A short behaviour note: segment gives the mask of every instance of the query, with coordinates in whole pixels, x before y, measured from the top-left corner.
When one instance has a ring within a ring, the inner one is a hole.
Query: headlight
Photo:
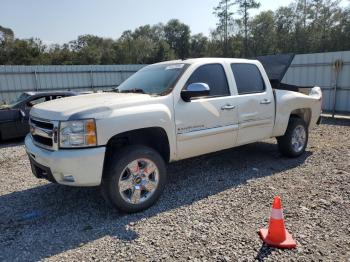
[[[60,122],[60,128],[59,143],[61,148],[84,147],[89,147],[98,145],[97,144],[96,129],[95,120],[93,119],[86,119],[88,120],[66,121]]]

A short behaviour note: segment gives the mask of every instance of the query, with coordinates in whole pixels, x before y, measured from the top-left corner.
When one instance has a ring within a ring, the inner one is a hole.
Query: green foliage
[[[46,57],[44,55],[46,48],[39,39],[32,39],[24,40],[16,39],[14,40],[10,39],[6,39],[0,42],[0,64],[25,65],[42,64],[40,63],[47,64]]]
[[[13,40],[14,38],[14,32],[9,28],[2,27],[0,24],[0,41],[9,40]]]
[[[346,8],[341,8],[338,0],[295,0],[288,6],[278,8],[275,12],[269,11],[261,12],[254,17],[249,17],[249,10],[259,7],[258,1],[250,0],[218,0],[218,4],[213,10],[218,19],[217,27],[211,33],[210,38],[200,34],[191,35],[189,26],[175,19],[171,20],[166,24],[146,25],[138,27],[133,31],[129,30],[124,32],[119,39],[115,40],[91,35],[83,35],[74,40],[62,45],[45,46],[40,39],[16,39],[11,29],[0,26],[0,64],[9,65],[17,65],[52,64],[56,65],[101,64],[146,64],[175,59],[191,57],[251,57],[268,54],[293,52],[302,53],[350,50],[350,6]]]
[[[208,51],[208,38],[206,37],[202,34],[195,34],[197,35],[193,35],[190,40],[190,57],[196,58],[200,57],[204,57],[207,55]]]
[[[224,40],[223,46],[224,52],[224,56],[227,56],[228,52],[228,40],[229,36],[232,32],[235,25],[235,21],[233,17],[234,13],[232,12],[231,11],[231,7],[235,4],[230,0],[220,0],[218,4],[214,9],[213,13],[218,19],[217,27],[214,33],[217,39],[219,36],[219,38]]]
[[[164,27],[164,35],[166,40],[169,45],[174,51],[177,56],[178,57],[182,59],[187,58],[189,54],[190,42],[190,27],[176,19],[171,19]]]
[[[240,24],[243,25],[244,39],[244,55],[247,56],[249,51],[248,48],[248,34],[250,29],[249,18],[249,10],[258,8],[260,7],[260,3],[254,0],[235,0],[235,4],[238,5],[238,12],[241,16],[239,20],[240,20]]]
[[[276,53],[277,49],[275,45],[270,43],[276,43],[277,36],[276,29],[276,24],[274,14],[271,10],[266,12],[262,12],[254,18],[251,22],[251,35],[252,43],[251,47],[252,51],[255,55],[271,54]]]

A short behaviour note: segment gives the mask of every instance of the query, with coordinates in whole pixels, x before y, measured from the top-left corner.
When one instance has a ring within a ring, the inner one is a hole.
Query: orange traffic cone
[[[281,200],[279,196],[275,196],[273,204],[269,224],[269,229],[260,229],[259,233],[262,240],[267,244],[274,247],[283,248],[296,248],[296,243],[291,234],[289,234],[285,227],[284,219],[283,216]]]

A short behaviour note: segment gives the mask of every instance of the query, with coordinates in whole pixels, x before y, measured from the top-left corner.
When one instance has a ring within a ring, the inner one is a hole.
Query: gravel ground
[[[126,260],[153,261],[191,260],[196,261],[312,261],[350,261],[350,120],[327,120],[311,132],[308,149],[304,156],[297,159],[289,159],[280,157],[274,139],[169,165],[169,183],[163,195],[156,205],[144,212],[131,215],[123,215],[105,205],[97,188],[71,188],[52,184],[36,179],[32,176],[23,145],[19,143],[0,145],[0,261],[35,261],[39,260],[56,261],[122,261]],[[287,227],[297,241],[297,250],[280,250],[264,246],[257,233],[259,228],[267,226],[273,195],[281,195]]]

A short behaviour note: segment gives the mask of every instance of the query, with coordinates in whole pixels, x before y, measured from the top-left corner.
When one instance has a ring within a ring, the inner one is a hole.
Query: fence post
[[[94,87],[93,74],[92,67],[90,70],[90,78],[91,88],[93,92],[95,92]]]
[[[333,103],[332,118],[334,118],[336,109],[336,99],[338,86],[338,82],[339,74],[341,70],[343,65],[343,61],[339,59],[339,60],[334,61],[333,66],[333,67],[335,71],[335,82],[333,94]]]
[[[39,89],[39,85],[37,73],[36,68],[34,71],[35,85],[36,91],[40,90]]]

